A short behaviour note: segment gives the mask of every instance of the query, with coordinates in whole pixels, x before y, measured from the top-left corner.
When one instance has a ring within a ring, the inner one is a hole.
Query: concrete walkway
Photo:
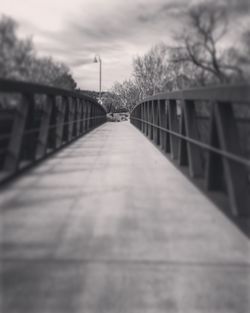
[[[6,313],[157,313],[192,313],[250,313],[250,275],[249,240],[205,197],[137,130],[127,122],[104,124],[14,182],[11,186],[0,194],[0,232],[1,312]]]

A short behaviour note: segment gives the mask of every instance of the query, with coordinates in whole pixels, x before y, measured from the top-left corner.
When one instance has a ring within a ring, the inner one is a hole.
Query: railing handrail
[[[77,98],[85,100],[96,104],[106,112],[105,108],[98,103],[95,99],[87,95],[80,91],[73,91],[56,87],[54,87],[42,84],[34,83],[23,81],[19,81],[7,79],[0,78],[0,92],[3,93],[19,93],[26,94],[24,93],[39,94],[44,94],[54,96],[63,96]]]
[[[211,86],[192,88],[180,90],[169,92],[164,92],[158,93],[154,95],[145,97],[145,98],[137,102],[135,108],[142,103],[146,101],[161,100],[200,100],[217,101],[228,102],[226,101],[242,103],[250,102],[250,84],[238,84],[236,85],[227,85]]]

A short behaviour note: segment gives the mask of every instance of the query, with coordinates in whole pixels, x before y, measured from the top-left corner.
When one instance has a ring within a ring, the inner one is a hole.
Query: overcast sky
[[[95,54],[99,54],[103,61],[103,89],[108,89],[116,81],[121,81],[129,77],[132,71],[132,61],[134,56],[143,54],[153,45],[160,41],[171,42],[171,33],[183,25],[180,12],[187,9],[187,4],[198,2],[200,0],[1,0],[0,13],[13,17],[19,24],[19,36],[32,36],[39,55],[51,56],[56,60],[65,62],[70,68],[80,88],[98,90],[98,64],[92,63]],[[249,12],[250,0],[216,0],[226,2],[235,14],[236,22],[235,27],[241,28],[245,26],[243,18],[237,18],[237,14],[245,17]]]

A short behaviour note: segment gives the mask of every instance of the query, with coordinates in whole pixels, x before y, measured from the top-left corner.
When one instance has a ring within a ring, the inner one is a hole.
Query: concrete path
[[[0,194],[0,232],[1,312],[6,313],[163,313],[229,313],[250,313],[250,277],[249,240],[160,153],[142,134],[127,122],[103,125],[46,161],[16,181],[6,190]]]

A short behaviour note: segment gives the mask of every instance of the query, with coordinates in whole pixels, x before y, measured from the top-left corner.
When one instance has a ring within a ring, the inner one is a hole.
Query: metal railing
[[[208,191],[222,191],[227,194],[233,215],[240,216],[249,216],[250,210],[250,186],[249,182],[250,170],[250,86],[220,86],[195,89],[159,94],[146,98],[136,105],[131,114],[131,122],[166,153],[170,154],[171,158],[176,160],[180,166],[188,166],[190,176],[194,178],[203,178],[205,187]]]
[[[95,100],[79,92],[75,92],[31,83],[12,81],[0,79],[0,183],[4,182],[24,169],[30,166],[66,145],[106,121],[106,112],[102,106]]]

